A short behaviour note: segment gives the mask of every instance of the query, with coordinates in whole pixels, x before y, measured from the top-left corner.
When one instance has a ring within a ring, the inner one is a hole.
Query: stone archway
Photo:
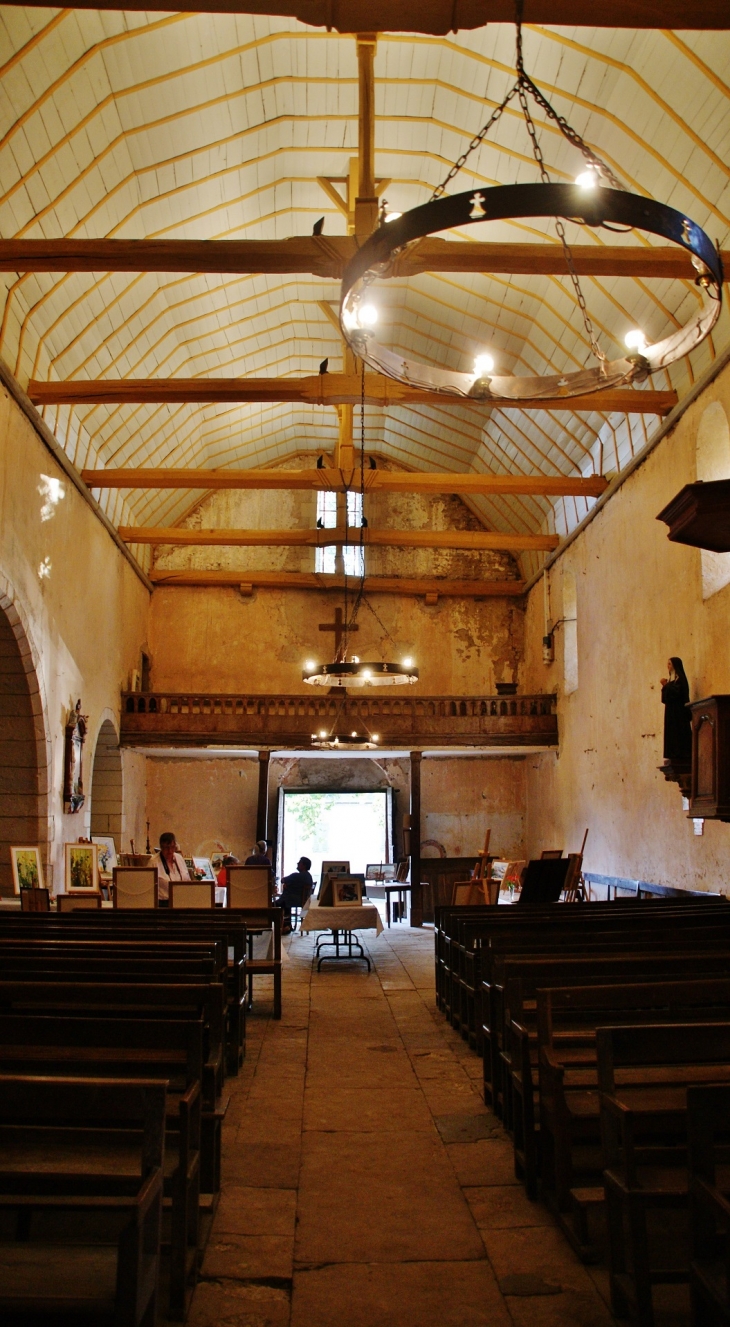
[[[90,834],[113,835],[118,852],[121,848],[123,796],[123,780],[122,761],[118,735],[111,719],[105,718],[99,730],[93,760],[90,797]]]
[[[10,846],[39,845],[46,875],[46,886],[51,884],[48,866],[48,793],[49,759],[45,728],[43,703],[33,650],[19,613],[9,593],[0,587],[0,895],[13,894]]]

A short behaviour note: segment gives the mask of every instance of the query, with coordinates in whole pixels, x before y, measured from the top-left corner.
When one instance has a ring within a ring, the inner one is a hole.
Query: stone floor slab
[[[291,1327],[383,1327],[511,1327],[511,1321],[489,1265],[483,1262],[420,1262],[395,1265],[350,1265],[295,1272],[292,1302]]]

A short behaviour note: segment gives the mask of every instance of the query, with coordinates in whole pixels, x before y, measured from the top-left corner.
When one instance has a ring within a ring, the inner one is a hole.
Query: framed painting
[[[114,869],[118,864],[117,854],[113,835],[92,835],[92,844],[98,845],[98,863],[100,875],[111,877]]]
[[[65,843],[65,893],[99,893],[99,846],[94,843]]]
[[[42,861],[39,846],[12,846],[11,851],[11,859],[14,891],[17,896],[23,889],[38,888],[44,888]]]
[[[337,907],[347,907],[358,906],[362,904],[362,895],[363,885],[360,878],[342,875],[332,877],[333,905]]]

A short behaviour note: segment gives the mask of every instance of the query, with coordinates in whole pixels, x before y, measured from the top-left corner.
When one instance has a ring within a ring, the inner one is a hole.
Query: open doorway
[[[311,874],[319,882],[322,860],[349,861],[352,872],[364,872],[368,863],[390,862],[391,858],[391,789],[364,792],[337,791],[315,792],[283,791],[280,825],[279,874],[284,875],[294,871],[299,858],[303,855],[312,860]]]

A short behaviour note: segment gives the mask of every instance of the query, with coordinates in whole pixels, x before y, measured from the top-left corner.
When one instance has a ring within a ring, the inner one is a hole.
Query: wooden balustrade
[[[310,746],[313,734],[377,734],[380,747],[399,746],[548,746],[557,744],[556,696],[550,695],[480,696],[436,696],[296,694],[213,694],[156,692],[126,692],[122,694],[121,737],[122,745],[200,745],[212,739],[224,745],[253,746]]]

